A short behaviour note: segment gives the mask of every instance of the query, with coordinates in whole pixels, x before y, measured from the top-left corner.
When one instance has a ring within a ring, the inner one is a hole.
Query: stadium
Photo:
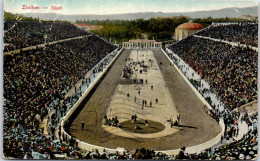
[[[130,40],[121,44],[114,44],[90,31],[82,29],[69,22],[33,21],[4,21],[4,90],[3,153],[5,158],[12,159],[161,159],[178,160],[182,159],[249,160],[257,158],[258,134],[257,130],[258,114],[257,106],[258,34],[258,22],[247,21],[239,22],[216,22],[204,28],[200,25],[191,21],[177,27],[178,41],[165,45],[154,40],[142,39]]]

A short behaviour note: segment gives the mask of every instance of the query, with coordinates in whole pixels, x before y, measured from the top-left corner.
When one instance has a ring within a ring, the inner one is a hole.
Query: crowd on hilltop
[[[70,23],[59,22],[37,21],[5,21],[4,24],[4,52],[10,51],[18,49],[36,45],[45,43],[64,39],[81,36],[89,34],[87,32],[77,27]]]
[[[230,110],[241,106],[252,101],[257,99],[257,67],[258,53],[252,49],[232,46],[228,44],[191,36],[181,41],[170,46],[170,50],[171,50],[181,58],[189,65],[200,75],[202,79],[206,79],[210,85],[212,91],[213,90],[221,100]]]
[[[237,43],[250,45],[256,47],[258,46],[258,23],[252,22],[240,22],[236,23],[220,23],[214,24],[209,27],[208,28],[197,33],[195,34],[201,36],[214,38],[228,41],[233,42],[237,42]]]
[[[78,81],[84,77],[86,73],[109,53],[116,49],[116,47],[94,35],[50,45],[43,48],[39,48],[25,51],[12,55],[4,55],[4,119],[3,123],[4,139],[4,155],[8,157],[20,158],[24,157],[25,153],[28,151],[34,150],[38,152],[49,152],[54,148],[50,138],[45,137],[42,130],[38,129],[40,121],[53,109],[59,107],[66,93],[71,89],[75,88],[74,86]],[[68,99],[64,101],[65,103]]]

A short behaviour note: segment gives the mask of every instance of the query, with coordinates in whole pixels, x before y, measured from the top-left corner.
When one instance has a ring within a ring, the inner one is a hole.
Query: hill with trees
[[[174,34],[176,28],[181,24],[189,22],[189,20],[193,20],[194,23],[199,23],[205,27],[206,27],[212,24],[212,22],[230,22],[245,21],[245,19],[237,18],[214,18],[210,17],[206,18],[199,18],[191,19],[190,17],[180,16],[175,17],[167,18],[164,17],[158,18],[153,18],[146,20],[145,19],[127,20],[84,20],[83,21],[77,20],[76,23],[84,23],[92,25],[101,25],[105,28],[98,30],[94,30],[93,32],[98,35],[107,39],[111,39],[113,41],[120,42],[127,41],[130,39],[146,38],[150,39],[154,39],[158,41],[164,41],[171,40]]]

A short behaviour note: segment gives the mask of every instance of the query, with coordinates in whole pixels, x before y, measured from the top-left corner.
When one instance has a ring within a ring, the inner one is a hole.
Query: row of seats
[[[258,52],[248,48],[231,46],[231,45],[225,43],[213,41],[207,39],[191,36],[170,46],[169,50],[170,49],[182,59],[196,71],[200,75],[202,79],[206,79],[210,85],[211,88],[217,95],[225,104],[227,108],[231,110],[238,107],[257,99],[257,64]]]
[[[39,21],[5,21],[4,24],[4,52],[15,50],[36,45],[50,42],[64,39],[76,37],[86,35],[88,35],[88,32],[81,29],[70,23],[59,22]]]
[[[216,38],[214,39],[219,39],[227,41],[250,45],[256,47],[258,46],[258,23],[254,22],[240,22],[236,23],[217,23],[212,25],[204,30],[203,30],[200,32],[196,33],[196,35],[207,37]]]
[[[4,141],[4,156],[22,159],[27,153],[31,153],[33,151],[42,154],[46,153],[50,154],[51,151],[59,151],[65,147],[70,148],[66,144],[59,147],[52,138],[44,136],[42,129],[39,129],[39,124],[43,119],[52,109],[56,109],[60,106],[60,102],[64,99],[65,94],[81,79],[84,78],[85,74],[109,53],[115,50],[117,47],[95,35],[50,45],[43,48],[39,48],[25,51],[12,55],[4,55],[4,122],[3,133]]]

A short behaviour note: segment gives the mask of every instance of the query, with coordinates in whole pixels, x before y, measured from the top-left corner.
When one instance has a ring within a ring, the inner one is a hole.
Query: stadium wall
[[[95,90],[98,86],[97,85],[101,82],[117,59],[119,55],[123,52],[124,49],[121,49],[105,69],[90,86],[87,90],[82,96],[69,111],[61,122],[61,133],[65,135],[68,139],[69,140],[71,139],[71,135],[67,132],[69,126],[77,115],[78,115],[79,111],[84,107],[84,102],[86,102],[91,96],[94,92]],[[123,148],[122,150],[112,149],[107,148],[94,145],[81,141],[75,138],[73,138],[77,141],[78,145],[79,148],[84,149],[90,151],[94,149],[99,149],[97,150],[102,151],[105,149],[107,151],[115,153],[116,151],[123,152]]]
[[[190,147],[186,147],[185,153],[186,152],[191,154],[200,152],[215,145],[221,141],[221,138],[224,134],[225,127],[224,120],[222,119],[220,119],[219,124],[222,130],[221,131],[216,137],[204,143]],[[199,98],[206,106],[208,109],[213,110],[214,110],[195,88],[184,75],[170,58],[165,52],[162,48],[161,50],[162,52],[169,60],[174,66],[175,68],[182,77],[191,88],[194,92]],[[175,154],[178,152],[175,150],[169,150],[165,151],[161,151],[161,152],[165,153],[169,155]]]

